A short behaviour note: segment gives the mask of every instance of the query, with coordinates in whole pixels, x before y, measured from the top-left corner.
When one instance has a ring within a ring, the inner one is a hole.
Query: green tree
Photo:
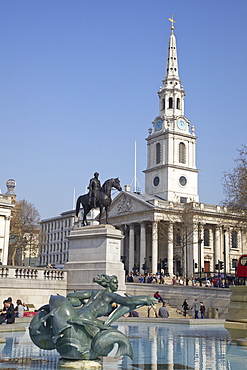
[[[21,265],[22,261],[22,256],[23,252],[27,247],[27,235],[32,235],[37,232],[37,226],[40,220],[40,216],[39,213],[33,204],[30,203],[25,200],[20,200],[15,206],[12,212],[12,216],[10,224],[10,238],[9,242],[8,265]]]

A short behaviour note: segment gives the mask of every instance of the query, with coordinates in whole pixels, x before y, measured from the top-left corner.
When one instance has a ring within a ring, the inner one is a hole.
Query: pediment
[[[112,202],[109,213],[110,218],[111,217],[115,217],[123,215],[133,214],[141,212],[152,209],[153,205],[149,204],[147,200],[146,200],[144,196],[133,193],[126,192],[122,191]]]

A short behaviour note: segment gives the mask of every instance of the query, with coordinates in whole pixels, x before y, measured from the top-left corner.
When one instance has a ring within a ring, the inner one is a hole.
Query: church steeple
[[[163,85],[160,89],[158,93],[160,100],[160,115],[164,117],[172,117],[180,115],[184,115],[184,100],[185,92],[182,85],[179,77],[177,52],[176,39],[174,32],[174,24],[175,22],[173,17],[168,19],[172,22],[171,31],[168,44],[168,52],[166,66],[166,72],[163,82],[162,80]]]
[[[190,121],[184,116],[184,101],[185,93],[179,77],[176,39],[174,32],[174,21],[173,17],[168,19],[172,22],[168,45],[168,53],[166,65],[166,73],[163,81],[163,85],[158,92],[159,100],[159,114],[152,123],[154,128],[149,130],[149,135],[147,139],[148,151],[148,158],[147,169],[144,171],[145,175],[145,192],[151,195],[155,195],[168,201],[181,202],[198,201],[198,171],[196,167],[196,137],[194,131],[194,127],[190,125]]]
[[[166,68],[166,75],[164,81],[165,83],[168,79],[172,79],[177,78],[175,79],[179,80],[178,67],[177,55],[176,40],[174,33],[174,24],[175,22],[172,15],[172,18],[168,18],[172,23],[171,30],[171,34],[169,38],[168,50],[168,54]]]

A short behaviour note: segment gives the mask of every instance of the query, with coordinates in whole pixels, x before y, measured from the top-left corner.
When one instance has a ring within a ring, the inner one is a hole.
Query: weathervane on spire
[[[171,23],[171,28],[170,28],[173,32],[174,28],[174,23],[176,23],[173,18],[174,18],[174,16],[173,14],[171,18],[168,18],[168,19]]]

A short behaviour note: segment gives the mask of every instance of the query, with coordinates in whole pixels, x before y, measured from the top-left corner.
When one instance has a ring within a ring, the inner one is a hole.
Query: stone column
[[[9,243],[10,225],[10,216],[5,216],[4,223],[4,234],[3,245],[2,256],[1,261],[3,265],[7,265],[8,263],[8,255]]]
[[[134,264],[134,225],[132,224],[130,225],[129,226],[129,267],[129,273],[133,270]]]
[[[225,242],[224,249],[224,264],[225,262],[224,272],[228,273],[229,271],[229,238],[230,240],[229,235],[229,228],[228,228],[224,230],[225,239],[224,244]]]
[[[173,276],[173,224],[171,221],[168,226],[168,256],[167,260],[168,264],[168,272],[171,277]]]
[[[202,269],[204,269],[204,240],[203,242],[204,236],[204,229],[203,225],[200,224],[199,227],[199,233],[198,248],[200,248],[199,253],[199,263],[200,261],[199,268],[199,272],[202,272]]]
[[[192,244],[192,253],[193,257],[192,266],[192,275],[194,271],[195,272],[198,272],[199,262],[200,255],[199,244],[199,237],[198,239],[199,233],[199,225],[198,225],[195,223],[194,222],[192,228],[193,226]],[[193,267],[193,263],[194,261],[194,265]],[[195,267],[197,264],[197,268]]]
[[[156,221],[155,220],[152,224],[152,273],[156,273],[157,271],[158,252],[158,222]]]
[[[125,238],[124,237],[121,241],[121,251],[120,255],[121,257],[124,256],[124,242]],[[125,225],[121,225],[120,230],[123,236],[125,236]]]
[[[215,233],[215,238],[214,255],[214,264],[218,264],[218,260],[220,260],[220,227],[218,226],[216,226]],[[214,266],[213,267],[214,269]]]
[[[142,266],[145,262],[146,254],[146,227],[145,223],[141,223],[140,228],[140,271],[143,275],[144,271],[142,268]]]

